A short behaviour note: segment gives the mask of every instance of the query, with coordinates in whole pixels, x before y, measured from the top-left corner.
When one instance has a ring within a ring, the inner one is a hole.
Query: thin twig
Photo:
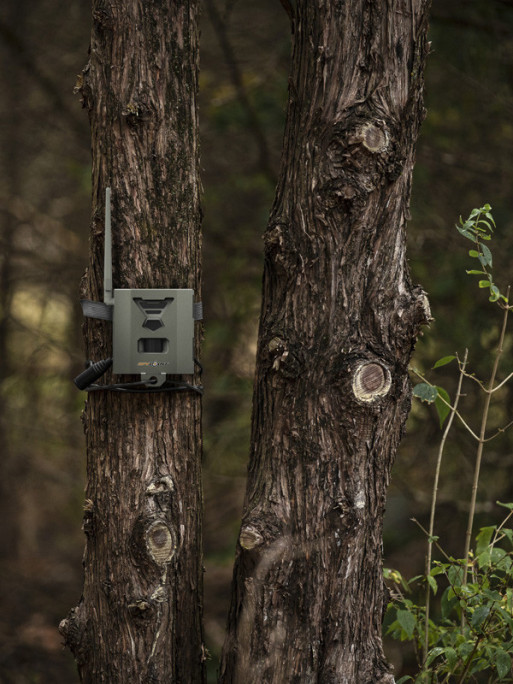
[[[453,562],[453,558],[450,557],[439,544],[435,540],[434,544],[436,547],[445,558],[448,562]],[[427,537],[428,533],[428,532],[417,519],[411,517],[411,521],[415,523]]]
[[[457,684],[462,684],[469,668],[475,653],[481,640],[484,638],[484,634],[480,634],[477,638],[473,649],[467,658],[466,662],[464,664],[464,669],[459,679],[458,680]]]
[[[465,372],[465,376],[477,383],[485,393],[494,393],[501,388],[506,384],[507,384],[510,379],[513,378],[513,373],[512,371],[502,382],[492,389],[487,388],[484,383],[472,374],[466,373]]]
[[[465,377],[469,378],[475,382],[480,386],[482,390],[486,392],[488,390],[487,389],[484,383],[472,373],[465,373]]]
[[[494,535],[494,537],[490,545],[490,548],[494,549],[493,548],[497,542],[504,538],[506,535],[502,534],[502,535],[499,539],[499,533],[502,529],[506,523],[513,515],[513,510],[510,511],[510,512],[502,522],[496,529]]]
[[[481,633],[477,636],[475,644],[473,649],[468,656],[466,661],[464,664],[464,669],[459,679],[458,680],[457,684],[464,684],[466,675],[471,664],[474,656],[477,650],[479,644],[483,639],[486,636],[485,631],[491,621],[493,613],[493,608],[495,604],[495,600],[490,607],[490,611],[488,616],[485,620],[481,628]]]
[[[454,411],[454,413],[466,429],[477,442],[481,441],[480,436],[475,433],[458,411]],[[496,437],[505,432],[513,425],[513,421],[511,421],[503,427],[497,429],[496,433],[489,437],[482,440],[485,443],[489,442],[495,439]],[[432,387],[437,387],[433,383],[429,382],[424,376],[415,369],[411,369],[413,373],[423,380],[424,383]],[[492,394],[495,390],[491,391],[483,386],[481,382],[467,373],[464,373],[465,377],[475,380],[487,394]],[[442,396],[439,393],[438,399],[448,407],[452,411],[454,407]],[[501,386],[506,382],[505,381],[501,383]],[[506,379],[508,379],[513,376],[513,374]]]
[[[510,421],[506,426],[497,429],[496,433],[490,437],[487,438],[483,440],[486,443],[493,440],[494,439],[501,434],[505,432],[513,425],[513,421]]]
[[[491,399],[491,392],[486,394],[485,403],[482,418],[475,465],[469,514],[465,542],[465,549],[464,554],[465,562],[464,577],[463,584],[467,584],[468,570],[468,563],[476,503],[478,484],[483,451],[485,441],[485,435]],[[507,307],[504,312],[503,323],[501,333],[493,367],[488,387],[489,390],[493,389],[500,359],[503,352],[503,347],[507,326],[509,307]],[[509,289],[508,287],[507,295],[509,300]]]
[[[429,576],[431,569],[434,526],[440,471],[445,444],[455,416],[457,407],[461,396],[461,389],[468,357],[468,350],[466,348],[463,361],[460,368],[460,374],[454,404],[451,408],[451,412],[444,431],[442,437],[438,451],[431,503],[430,519],[428,535],[428,542],[426,560],[426,577]],[[430,603],[431,588],[429,582],[427,582],[426,591],[425,626],[425,633],[423,655],[423,664],[425,664],[429,647],[429,625]]]
[[[463,425],[476,441],[479,441],[479,437],[472,429],[457,410],[454,410],[454,414],[460,421]],[[423,375],[419,373],[416,369],[412,368],[412,372],[424,382],[432,387],[436,387],[433,383],[429,382]],[[453,412],[454,407],[448,402],[438,393],[438,398]]]
[[[496,391],[499,389],[504,385],[512,378],[513,378],[513,373],[509,374],[506,379],[501,382],[501,383],[491,390],[484,390],[491,393],[497,392]]]

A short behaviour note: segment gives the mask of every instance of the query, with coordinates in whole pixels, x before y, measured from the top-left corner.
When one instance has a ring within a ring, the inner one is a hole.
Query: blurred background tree
[[[70,381],[83,367],[78,286],[86,263],[90,202],[90,141],[87,117],[73,93],[74,81],[85,65],[90,31],[90,6],[78,0],[4,0],[0,13],[0,398],[0,681],[13,684],[79,681],[72,658],[62,647],[57,625],[81,592],[82,518],[85,446],[79,417],[84,399]],[[200,108],[203,170],[205,340],[204,344],[205,526],[205,622],[211,681],[215,681],[216,660],[224,637],[234,551],[245,484],[254,358],[263,262],[263,234],[271,205],[281,149],[290,52],[289,20],[278,0],[204,0]],[[459,215],[490,201],[498,227],[494,245],[494,273],[502,290],[513,278],[513,3],[509,0],[434,0],[430,33],[432,48],[426,71],[428,116],[421,129],[412,199],[409,252],[414,279],[428,292],[435,321],[417,346],[415,366],[427,371],[439,357],[469,348],[469,362],[477,374],[486,375],[487,353],[497,341],[499,321],[493,309],[465,273],[469,261],[466,249],[453,226]],[[386,564],[408,575],[423,571],[424,541],[410,517],[426,522],[439,429],[435,410],[415,403],[392,476],[385,533]],[[441,483],[438,524],[446,536],[448,550],[461,555],[471,485],[473,448],[462,431],[448,446]],[[483,464],[477,524],[500,519],[495,500],[513,500],[513,434],[508,432],[488,447]],[[392,643],[388,654],[400,674],[413,673],[412,655]],[[450,366],[436,371],[436,383],[453,390],[457,379]],[[495,419],[502,424],[512,405],[511,388],[504,391]],[[479,418],[480,398],[469,385],[464,403]],[[513,370],[510,337],[503,367],[504,374]]]

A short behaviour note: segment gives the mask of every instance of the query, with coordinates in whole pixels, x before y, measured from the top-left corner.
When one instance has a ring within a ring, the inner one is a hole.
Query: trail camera
[[[192,289],[129,289],[113,288],[112,269],[112,245],[110,195],[110,188],[106,189],[104,269],[104,303],[81,300],[84,316],[113,321],[113,373],[120,375],[141,375],[141,381],[157,387],[165,383],[168,375],[194,374],[194,321],[202,318],[202,303],[194,303],[194,293]],[[74,381],[80,389],[84,389],[101,375],[111,364],[111,359],[93,365]]]
[[[157,289],[115,289],[114,294],[113,339],[113,373],[118,374],[135,374],[140,373],[142,377],[157,376],[164,380],[166,375],[189,374],[194,372],[193,344],[194,330],[193,307],[193,290]]]

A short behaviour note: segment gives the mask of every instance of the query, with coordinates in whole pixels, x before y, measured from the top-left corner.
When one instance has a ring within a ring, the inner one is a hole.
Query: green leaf
[[[397,619],[402,628],[409,638],[412,639],[416,623],[415,616],[411,612],[402,610],[397,612]]]
[[[510,616],[509,612],[501,608],[496,609],[501,616],[511,632],[513,629],[513,621]]]
[[[491,565],[491,560],[490,551],[488,547],[482,552],[483,553],[477,554],[477,561],[479,568],[483,568]]]
[[[448,568],[448,577],[449,581],[453,587],[457,587],[461,586],[462,581],[463,577],[463,568],[458,566],[454,564]]]
[[[450,399],[449,395],[446,390],[438,386],[437,387],[437,397],[435,401],[435,405],[438,415],[441,429],[447,417],[451,413],[451,408],[444,402],[450,403]],[[442,401],[443,398],[446,401]]]
[[[502,528],[501,533],[502,534],[513,544],[513,530],[509,528]]]
[[[441,609],[443,619],[448,619],[455,605],[456,601],[454,595],[450,596],[451,587],[447,587],[444,592],[442,596],[441,603]]]
[[[494,590],[487,589],[483,589],[482,594],[493,602],[499,602],[501,601],[503,597],[502,596],[498,591]]]
[[[491,606],[484,604],[486,605],[481,605],[476,608],[472,616],[471,622],[472,626],[476,628],[480,627],[488,616],[490,612]]]
[[[474,234],[464,227],[462,226],[456,226],[457,229],[461,235],[472,241],[474,241]]]
[[[389,626],[386,633],[390,635],[395,639],[399,639],[403,640],[405,639],[401,639],[401,635],[403,634],[402,629],[397,621],[398,620],[394,620]],[[395,611],[395,608],[390,609]]]
[[[466,270],[466,273],[472,275],[486,275],[486,272],[481,270]]]
[[[446,365],[453,361],[453,360],[457,358],[455,355],[448,355],[450,356],[445,356],[441,358],[434,364],[432,368],[435,369]]]
[[[413,679],[411,676],[407,675],[400,678],[400,679],[396,681],[396,684],[404,684],[409,681],[413,681]]]
[[[491,294],[488,301],[495,302],[499,299],[500,295],[500,291],[499,291],[498,287],[493,284],[491,284],[490,289]]]
[[[469,250],[469,256],[473,257],[474,258],[478,258],[480,256],[478,251],[474,250]]]
[[[437,583],[433,576],[429,575],[427,575],[427,580],[432,590],[434,595],[436,595],[438,587]]]
[[[491,562],[493,566],[498,566],[501,562],[507,555],[507,553],[504,549],[496,547],[492,547],[490,555]],[[502,567],[506,567],[505,565]]]
[[[473,650],[473,645],[470,641],[465,641],[458,646],[457,650],[460,657],[461,658],[465,660],[470,654]]]
[[[387,568],[383,569],[384,578],[388,580],[393,582],[398,585],[400,584],[406,592],[410,591],[408,584],[401,574],[398,570]]]
[[[510,511],[513,510],[513,503],[503,503],[497,500],[496,503],[497,505],[501,506],[510,510]]]
[[[488,280],[480,280],[478,284],[479,286],[479,288],[486,288],[490,286],[490,281]]]
[[[478,229],[482,231],[486,231],[486,229],[490,231],[490,232],[494,232],[492,226],[490,222],[484,219],[480,219],[478,222]],[[482,228],[483,224],[487,228]]]
[[[445,652],[443,647],[434,647],[436,648],[431,649],[428,654],[426,660],[426,665],[430,665],[432,662],[434,660]]]
[[[481,672],[489,668],[489,664],[485,658],[481,657],[479,659],[475,658],[472,659],[470,667],[468,671],[469,675],[474,673]]]
[[[437,565],[431,569],[430,574],[432,576],[436,576],[443,573],[444,572],[444,568],[443,565]]]
[[[484,257],[486,261],[486,265],[492,267],[492,254],[490,250],[486,245],[482,244],[480,245],[483,256]]]
[[[488,526],[480,529],[479,533],[476,537],[476,543],[477,541],[476,550],[477,554],[480,554],[487,550],[491,540],[493,534],[495,530],[495,526]]]
[[[511,657],[505,650],[498,648],[495,655],[497,673],[500,679],[502,679],[510,673],[511,669]]]
[[[446,647],[445,650],[444,654],[447,660],[449,668],[453,670],[456,665],[458,661],[458,656],[455,649],[450,647]]]
[[[419,383],[414,387],[413,392],[413,396],[419,399],[428,403],[433,403],[436,399],[438,395],[438,391],[437,388],[426,383]]]

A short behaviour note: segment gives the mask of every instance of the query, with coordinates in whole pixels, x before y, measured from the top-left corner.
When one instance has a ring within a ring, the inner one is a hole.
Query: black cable
[[[74,382],[78,389],[83,390],[87,390],[88,387],[97,380],[113,365],[113,358],[109,358],[96,362],[97,363],[88,362],[86,369],[76,377],[74,378]]]
[[[178,383],[171,385],[165,385],[157,387],[147,387],[148,381],[141,382],[126,383],[111,385],[91,385],[84,390],[89,392],[100,391],[115,391],[133,393],[149,393],[162,392],[185,391],[193,391],[201,395],[203,394],[203,386],[199,385],[193,385],[186,383]]]
[[[115,391],[133,393],[177,392],[180,391],[192,391],[202,395],[204,390],[202,385],[194,385],[184,382],[167,381],[166,384],[156,387],[148,387],[148,385],[155,384],[156,380],[137,381],[126,383],[119,383],[108,385],[101,385],[91,384],[84,387],[84,382],[79,379],[85,380],[84,375],[88,379],[96,379],[108,369],[112,364],[112,359],[108,359],[91,365],[77,378],[75,378],[75,383],[79,389],[89,392],[104,391]],[[203,367],[199,361],[194,357],[194,363],[199,367],[199,377],[203,372]],[[96,374],[92,373],[94,368]]]

